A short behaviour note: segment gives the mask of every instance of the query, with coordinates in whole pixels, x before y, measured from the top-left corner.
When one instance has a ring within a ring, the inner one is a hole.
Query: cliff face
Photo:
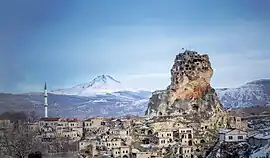
[[[174,63],[171,69],[171,83],[166,90],[154,92],[150,99],[146,115],[154,116],[163,115],[182,115],[194,113],[203,113],[208,112],[209,116],[217,113],[222,112],[222,106],[218,100],[217,95],[215,91],[210,85],[210,81],[213,74],[213,70],[210,63],[208,55],[201,55],[196,52],[186,50],[185,52],[177,55],[174,61]]]
[[[149,101],[148,108],[145,113],[147,115],[154,119],[165,118],[170,117],[174,118],[174,122],[181,123],[181,127],[192,127],[194,131],[194,139],[192,140],[193,148],[196,152],[195,155],[205,155],[208,150],[213,146],[217,140],[217,133],[219,129],[227,126],[227,113],[223,111],[222,105],[219,101],[215,90],[211,87],[210,82],[213,72],[208,55],[201,55],[196,52],[186,50],[185,52],[177,55],[171,70],[171,83],[166,90],[154,91]],[[169,128],[168,126],[163,128]]]

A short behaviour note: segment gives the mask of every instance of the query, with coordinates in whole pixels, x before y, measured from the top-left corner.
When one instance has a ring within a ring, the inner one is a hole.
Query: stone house
[[[56,135],[57,136],[55,132],[52,130],[45,130],[47,131],[40,133],[42,134],[37,137],[40,138],[41,142],[43,143],[47,143],[51,142],[56,139]]]
[[[173,144],[174,143],[173,138],[173,132],[170,130],[164,130],[157,132],[158,143],[158,147],[167,147]]]
[[[59,118],[47,118],[45,117],[40,119],[38,125],[39,123],[39,129],[42,133],[45,129],[46,130],[47,127],[49,127],[54,130],[56,130],[57,127],[60,122],[60,118],[61,120],[60,116]]]
[[[170,120],[163,120],[163,121],[151,123],[150,127],[151,126],[153,128],[154,132],[159,131],[163,129],[173,129],[174,125],[174,122]]]
[[[160,158],[163,156],[158,156],[158,153],[156,152],[149,152],[151,151],[147,152],[142,152],[137,149],[132,149],[131,154],[131,158]]]
[[[125,138],[126,137],[130,135],[130,133],[129,129],[112,129],[111,132],[111,134],[118,135],[121,137]]]
[[[39,124],[37,123],[28,123],[26,124],[27,128],[27,131],[30,132],[35,132],[39,131]]]
[[[105,119],[102,117],[98,117],[94,118],[90,118],[84,121],[84,127],[83,127],[85,132],[91,132],[93,128],[94,129],[97,129],[101,127],[105,126]]]
[[[182,146],[192,146],[193,144],[193,140],[192,142],[193,138],[193,129],[191,128],[179,128],[179,138]]]
[[[171,149],[173,153],[174,157],[190,158],[193,158],[194,156],[193,148],[190,146],[186,146],[178,145],[176,146],[175,146]]]
[[[229,124],[230,128],[231,128],[235,129],[234,128],[242,130],[246,130],[248,128],[248,124],[247,120],[243,120],[241,117],[237,116],[229,116]]]
[[[53,139],[57,137],[60,137],[67,138],[73,141],[77,141],[80,140],[83,134],[82,122],[76,119],[72,118],[41,118],[38,123],[38,128],[41,133],[41,137],[44,142],[49,142]],[[28,127],[32,127],[35,125],[32,125]]]
[[[193,150],[191,146],[183,146],[180,148],[180,152],[181,154],[180,155],[184,158],[193,158],[194,157],[193,152]]]
[[[112,150],[112,154],[114,158],[120,157],[123,158],[129,158],[130,156],[130,147],[126,146],[120,146],[122,147],[113,148]]]
[[[74,131],[68,130],[62,130],[60,134],[60,136],[67,138],[69,138],[71,140],[77,141],[81,139],[82,135],[77,132],[79,131],[72,130]]]
[[[85,140],[83,140],[79,142],[79,151],[92,157],[96,156],[100,154],[98,150],[97,149],[97,145],[100,140],[96,139],[90,139],[92,140],[87,139]]]
[[[258,133],[260,134],[256,134],[254,135],[249,137],[248,140],[249,144],[253,146],[261,147],[266,145],[270,143],[270,133]]]
[[[79,142],[79,150],[84,150],[91,144],[90,140],[83,140]]]
[[[0,118],[0,129],[6,128],[10,128],[11,126],[12,125],[10,120],[5,118]]]
[[[219,141],[222,142],[240,142],[247,141],[247,132],[237,129],[222,129],[224,130],[220,130],[219,133]]]

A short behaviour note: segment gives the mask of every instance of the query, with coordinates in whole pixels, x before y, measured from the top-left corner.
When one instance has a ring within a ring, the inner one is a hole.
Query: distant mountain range
[[[262,106],[269,105],[270,101],[270,79],[259,79],[261,80],[257,80],[249,82],[239,87],[235,88],[230,88],[216,89],[216,91],[224,107],[233,108],[245,107],[256,106]]]
[[[98,76],[88,83],[75,86],[71,88],[55,90],[49,92],[48,100],[49,104],[49,116],[54,116],[77,117],[81,118],[93,116],[115,116],[131,114],[132,115],[143,115],[145,110],[146,110],[149,98],[152,92],[143,90],[138,90],[138,91],[127,88],[119,81],[108,75],[101,75]],[[262,79],[247,83],[237,88],[231,88],[215,89],[224,107],[231,108],[258,106],[265,106],[270,103],[270,79]],[[43,116],[43,110],[44,112],[43,103],[44,100],[43,93],[32,93],[18,94],[0,93],[0,113],[13,110],[18,111],[36,111],[39,115]]]

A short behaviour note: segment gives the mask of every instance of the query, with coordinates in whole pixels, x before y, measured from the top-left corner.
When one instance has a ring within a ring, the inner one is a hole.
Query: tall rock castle
[[[198,153],[198,155],[202,155],[202,152],[207,151],[213,144],[216,140],[217,133],[219,129],[227,126],[227,113],[224,111],[215,91],[216,90],[211,87],[210,82],[213,72],[209,58],[207,54],[201,55],[194,51],[185,50],[184,52],[177,55],[174,61],[174,63],[171,69],[171,83],[166,90],[161,90],[153,92],[152,96],[149,101],[148,107],[145,114],[153,118],[161,118],[172,117],[184,127],[191,127],[194,131],[194,136],[198,141],[193,140],[193,145],[200,146]]]

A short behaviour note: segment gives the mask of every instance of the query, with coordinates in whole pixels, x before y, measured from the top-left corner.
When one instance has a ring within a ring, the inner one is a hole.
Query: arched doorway
[[[128,156],[126,155],[124,155],[123,158],[128,158]]]

